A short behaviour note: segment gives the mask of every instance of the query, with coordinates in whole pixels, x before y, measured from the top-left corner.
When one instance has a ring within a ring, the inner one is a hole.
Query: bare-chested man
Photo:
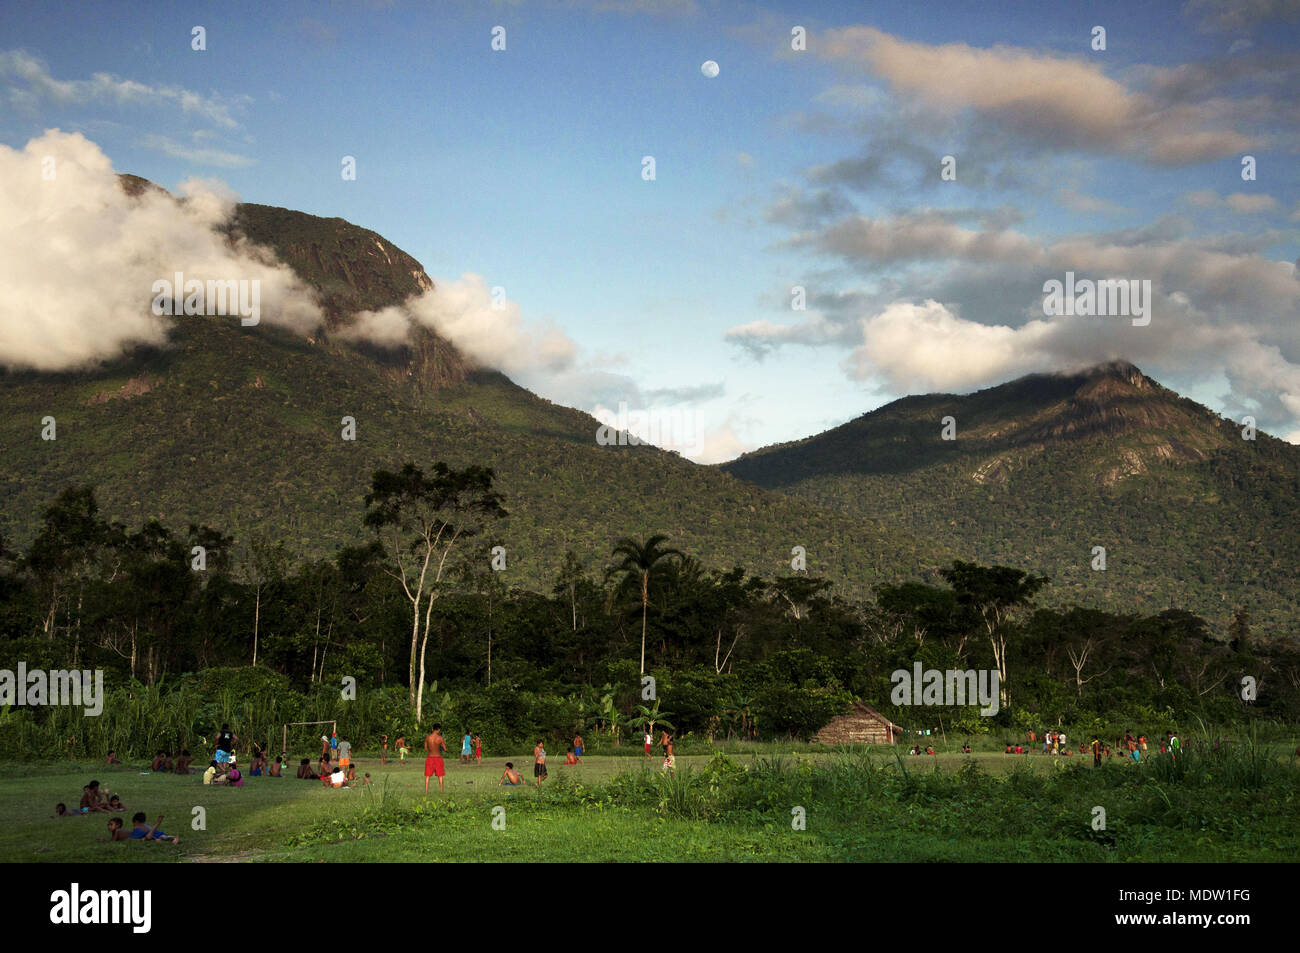
[[[424,792],[427,796],[430,777],[438,776],[440,792],[444,791],[444,782],[445,768],[442,755],[446,750],[445,742],[441,734],[441,725],[434,725],[432,730],[425,740],[426,761],[425,766],[425,783]]]

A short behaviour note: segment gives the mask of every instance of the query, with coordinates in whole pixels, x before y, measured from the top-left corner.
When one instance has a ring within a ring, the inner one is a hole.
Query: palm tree
[[[647,707],[643,705],[637,705],[630,718],[634,725],[638,727],[645,726],[649,733],[653,734],[655,725],[659,724],[674,731],[676,730],[675,725],[668,720],[672,713],[659,711],[659,699],[656,699],[652,707]]]
[[[645,675],[645,649],[649,595],[652,575],[657,578],[672,568],[672,558],[685,559],[684,554],[675,548],[660,549],[661,544],[669,538],[665,534],[651,536],[643,545],[630,538],[620,539],[613,550],[613,556],[622,558],[619,563],[607,570],[607,577],[621,574],[622,578],[613,594],[615,597],[632,595],[638,591],[642,609],[642,627],[640,673]]]

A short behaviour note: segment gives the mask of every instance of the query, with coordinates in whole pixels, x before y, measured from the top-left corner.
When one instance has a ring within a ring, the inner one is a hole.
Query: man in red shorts
[[[442,754],[447,749],[440,731],[441,725],[433,725],[432,730],[425,740],[426,759],[425,766],[425,783],[424,792],[427,796],[430,777],[438,776],[440,792],[444,790],[444,781],[445,769]]]

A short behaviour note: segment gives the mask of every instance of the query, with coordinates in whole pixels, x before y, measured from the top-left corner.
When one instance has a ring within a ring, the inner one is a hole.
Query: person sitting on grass
[[[114,794],[109,799],[107,807],[110,812],[124,812],[126,809],[118,795]]]
[[[166,753],[160,749],[157,753],[151,763],[150,770],[154,772],[161,772],[169,769],[169,765],[165,766],[168,759]]]
[[[109,819],[107,823],[109,834],[109,838],[97,838],[98,842],[102,843],[116,841],[125,841],[131,839],[125,830],[123,830],[123,819],[116,817]]]
[[[217,762],[213,760],[204,772],[202,776],[202,783],[205,785],[212,785],[219,771]]]
[[[60,818],[77,817],[85,816],[82,812],[69,810],[63,802],[56,803],[56,817]]]
[[[335,789],[344,787],[347,783],[347,778],[344,769],[340,766],[336,766],[329,777],[329,785]]]
[[[580,762],[575,755],[572,747],[568,747],[566,751],[566,759],[564,763],[566,765],[575,765],[580,763]]]
[[[514,768],[513,763],[507,762],[502,775],[499,781],[499,785],[512,786],[521,786],[523,783],[522,776]]]
[[[234,757],[232,757],[223,783],[229,786],[233,786],[242,787],[243,779],[241,773],[236,765]]]
[[[103,802],[99,790],[99,784],[98,780],[92,780],[87,786],[83,787],[83,793],[79,807],[84,811],[97,812],[108,812],[108,807]]]
[[[1004,754],[1014,754],[1013,748],[1009,740],[1006,744]]]
[[[265,757],[259,748],[255,753],[250,766],[250,776],[254,776],[258,777],[262,776],[266,761]]]
[[[371,781],[371,776],[369,772],[366,772],[364,775],[363,786],[370,786],[372,782]]]
[[[316,769],[319,776],[323,777],[332,773],[333,768],[329,754],[327,753],[322,755]]]
[[[346,772],[346,780],[351,783],[356,781],[355,765],[349,762]]]
[[[926,750],[926,755],[935,755],[935,750],[932,745],[927,745]],[[1019,746],[1018,744],[1017,751],[1019,751]]]
[[[159,841],[169,841],[174,844],[179,844],[178,836],[167,835],[158,828],[164,816],[160,814],[154,826],[147,825],[145,812],[138,812],[133,815],[133,828],[129,835],[131,839],[137,839]]]
[[[120,765],[121,761],[116,756],[115,750],[110,750],[105,760],[105,764],[110,766],[115,765]]]
[[[175,773],[179,775],[189,775],[193,773],[191,765],[194,760],[188,749],[183,749],[181,753],[177,758],[175,764]]]
[[[274,763],[269,766],[268,773],[269,776],[278,778],[283,776],[282,771],[283,766],[282,761],[282,756],[277,756]]]
[[[1015,746],[1015,754],[1022,754],[1024,751],[1022,744],[1017,743]]]
[[[301,761],[297,771],[297,779],[318,780],[318,775],[311,769],[310,758],[303,758]]]
[[[962,743],[961,749],[961,753],[966,754],[972,754],[971,744],[967,741]]]

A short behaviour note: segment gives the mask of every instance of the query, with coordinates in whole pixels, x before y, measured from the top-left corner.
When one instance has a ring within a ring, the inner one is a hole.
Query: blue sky
[[[1225,414],[1256,413],[1266,430],[1300,436],[1300,341],[1294,261],[1300,253],[1300,176],[1296,165],[1299,4],[1131,3],[746,4],[689,0],[512,3],[350,3],[45,5],[0,11],[0,144],[18,150],[49,127],[82,133],[124,170],[173,188],[189,177],[219,178],[246,200],[346,218],[390,238],[442,282],[469,272],[505,289],[524,323],[553,324],[574,344],[566,366],[505,368],[542,395],[589,410],[617,406],[689,409],[708,443],[690,454],[707,461],[820,431],[910,391],[976,389],[1021,375],[1122,356]],[[1151,278],[1157,290],[1149,329],[1118,319],[1045,320],[1040,284],[1070,268],[1095,277]],[[808,310],[791,311],[790,288],[807,288]],[[807,51],[790,50],[792,26],[807,28]],[[939,178],[942,156],[956,156],[957,181]],[[356,181],[339,177],[341,156],[357,157]],[[1256,157],[1258,179],[1242,181],[1241,155]],[[1106,27],[1106,51],[1089,49],[1094,25]],[[489,48],[494,25],[506,27],[506,51]],[[207,51],[191,50],[193,26],[205,27]],[[656,181],[641,179],[642,156],[656,158]],[[721,64],[717,79],[700,74],[705,59]]]

